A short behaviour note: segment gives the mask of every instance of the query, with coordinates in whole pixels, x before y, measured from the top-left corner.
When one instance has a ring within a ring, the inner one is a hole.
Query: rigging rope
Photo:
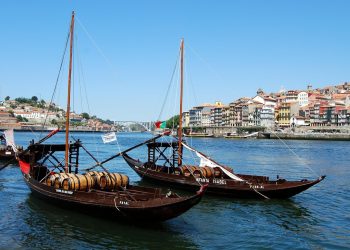
[[[279,137],[277,133],[273,132],[282,143],[295,155],[298,160],[302,163],[313,173],[318,177],[320,176],[317,172],[310,167],[304,160],[295,153],[293,149],[288,146],[284,141],[285,140],[283,140]]]
[[[45,127],[48,117],[49,112],[52,105],[53,101],[56,91],[58,83],[61,73],[65,56],[67,50],[69,38],[70,36],[70,30],[69,28],[68,32],[64,49],[60,65],[58,74],[56,80],[54,90],[51,97],[47,113],[45,118],[44,123],[42,127],[43,128]],[[39,137],[41,137],[43,131],[41,131]]]
[[[172,86],[173,80],[176,70],[177,69],[180,55],[180,51],[179,50],[178,56],[175,63],[171,77],[167,90],[163,103],[161,109],[160,113],[158,117],[158,120],[160,120],[165,106],[166,101],[168,97],[171,86]]]

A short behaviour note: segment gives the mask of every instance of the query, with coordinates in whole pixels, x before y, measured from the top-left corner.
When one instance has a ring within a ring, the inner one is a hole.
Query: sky
[[[282,89],[305,89],[309,83],[315,88],[342,83],[350,80],[350,1],[297,0],[293,1],[233,0],[197,0],[158,1],[84,0],[21,1],[15,0],[0,0],[0,99],[33,96],[49,101],[53,92],[66,41],[72,10],[76,11],[74,58],[74,88],[73,109],[77,112],[87,112],[102,118],[120,121],[148,121],[167,118],[178,113],[178,66],[172,81],[172,74],[178,58],[180,39],[184,38],[185,50],[184,110],[203,103],[222,101],[225,105],[243,96],[253,97],[259,87],[266,92],[276,92]],[[66,101],[67,54],[54,98],[55,102],[64,106]],[[170,93],[164,101],[170,83]]]

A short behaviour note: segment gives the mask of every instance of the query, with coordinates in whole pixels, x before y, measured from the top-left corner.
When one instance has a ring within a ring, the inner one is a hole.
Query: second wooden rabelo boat
[[[166,141],[159,142],[155,140],[147,144],[148,148],[148,158],[147,162],[141,162],[131,157],[127,154],[122,155],[129,165],[137,174],[143,178],[153,182],[162,183],[166,185],[172,185],[189,190],[192,190],[204,184],[208,184],[207,193],[228,197],[247,198],[257,198],[268,199],[272,198],[281,199],[285,199],[304,191],[323,180],[326,176],[321,176],[314,180],[309,180],[305,179],[294,181],[290,181],[279,178],[271,180],[266,176],[239,174],[234,173],[232,169],[221,165],[204,154],[187,145],[182,139],[182,106],[183,84],[183,65],[184,43],[182,39],[180,47],[180,102],[179,123],[178,136],[175,141]],[[192,166],[183,164],[183,149],[184,147],[196,155],[200,160],[199,166]]]
[[[22,153],[18,154],[19,165],[25,181],[31,190],[33,194],[49,202],[55,203],[61,206],[96,215],[103,216],[113,219],[113,218],[137,221],[164,221],[179,216],[198,203],[201,199],[207,186],[202,186],[194,195],[182,197],[170,191],[164,194],[159,188],[154,188],[129,185],[129,178],[125,175],[108,171],[104,166],[105,163],[122,154],[120,153],[116,154],[100,163],[83,145],[80,140],[75,140],[73,137],[74,142],[70,142],[69,131],[70,97],[72,61],[72,53],[74,22],[74,13],[73,11],[70,29],[70,60],[68,78],[68,96],[66,116],[66,131],[65,144],[47,144],[43,142],[55,135],[59,130],[53,131],[35,144],[33,140],[28,147]],[[87,168],[85,172],[81,174],[81,166],[79,162],[81,148],[97,162],[93,167]],[[64,151],[65,156],[63,160],[59,159]],[[99,167],[103,171],[92,171]]]

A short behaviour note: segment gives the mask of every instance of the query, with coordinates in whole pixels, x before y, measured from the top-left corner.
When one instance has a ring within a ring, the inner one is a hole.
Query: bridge
[[[153,131],[155,126],[153,121],[114,121],[114,125],[121,128],[124,131]]]

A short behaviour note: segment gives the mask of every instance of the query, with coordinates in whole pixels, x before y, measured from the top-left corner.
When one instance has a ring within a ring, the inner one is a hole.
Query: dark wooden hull
[[[12,150],[0,150],[0,161],[5,161],[14,160],[15,158],[15,152]]]
[[[143,163],[132,158],[125,154],[123,157],[131,168],[141,177],[147,180],[163,184],[176,186],[180,188],[191,190],[198,188],[200,184],[208,184],[207,193],[220,196],[239,198],[258,199],[270,198],[275,199],[286,199],[306,190],[324,179],[324,176],[312,181],[303,180],[299,181],[272,181],[244,183],[230,179],[214,178],[195,178],[192,176],[187,177],[182,175],[178,175],[161,172],[144,167]]]
[[[150,188],[145,187],[131,186],[125,191],[106,192],[97,190],[83,191],[67,191],[42,184],[35,180],[30,175],[24,174],[24,179],[34,195],[48,202],[67,208],[90,214],[96,216],[106,217],[110,219],[140,221],[163,221],[177,217],[188,210],[200,201],[204,193],[205,189],[198,191],[195,195],[187,197],[180,197],[174,194],[168,196],[160,194],[160,189]]]

